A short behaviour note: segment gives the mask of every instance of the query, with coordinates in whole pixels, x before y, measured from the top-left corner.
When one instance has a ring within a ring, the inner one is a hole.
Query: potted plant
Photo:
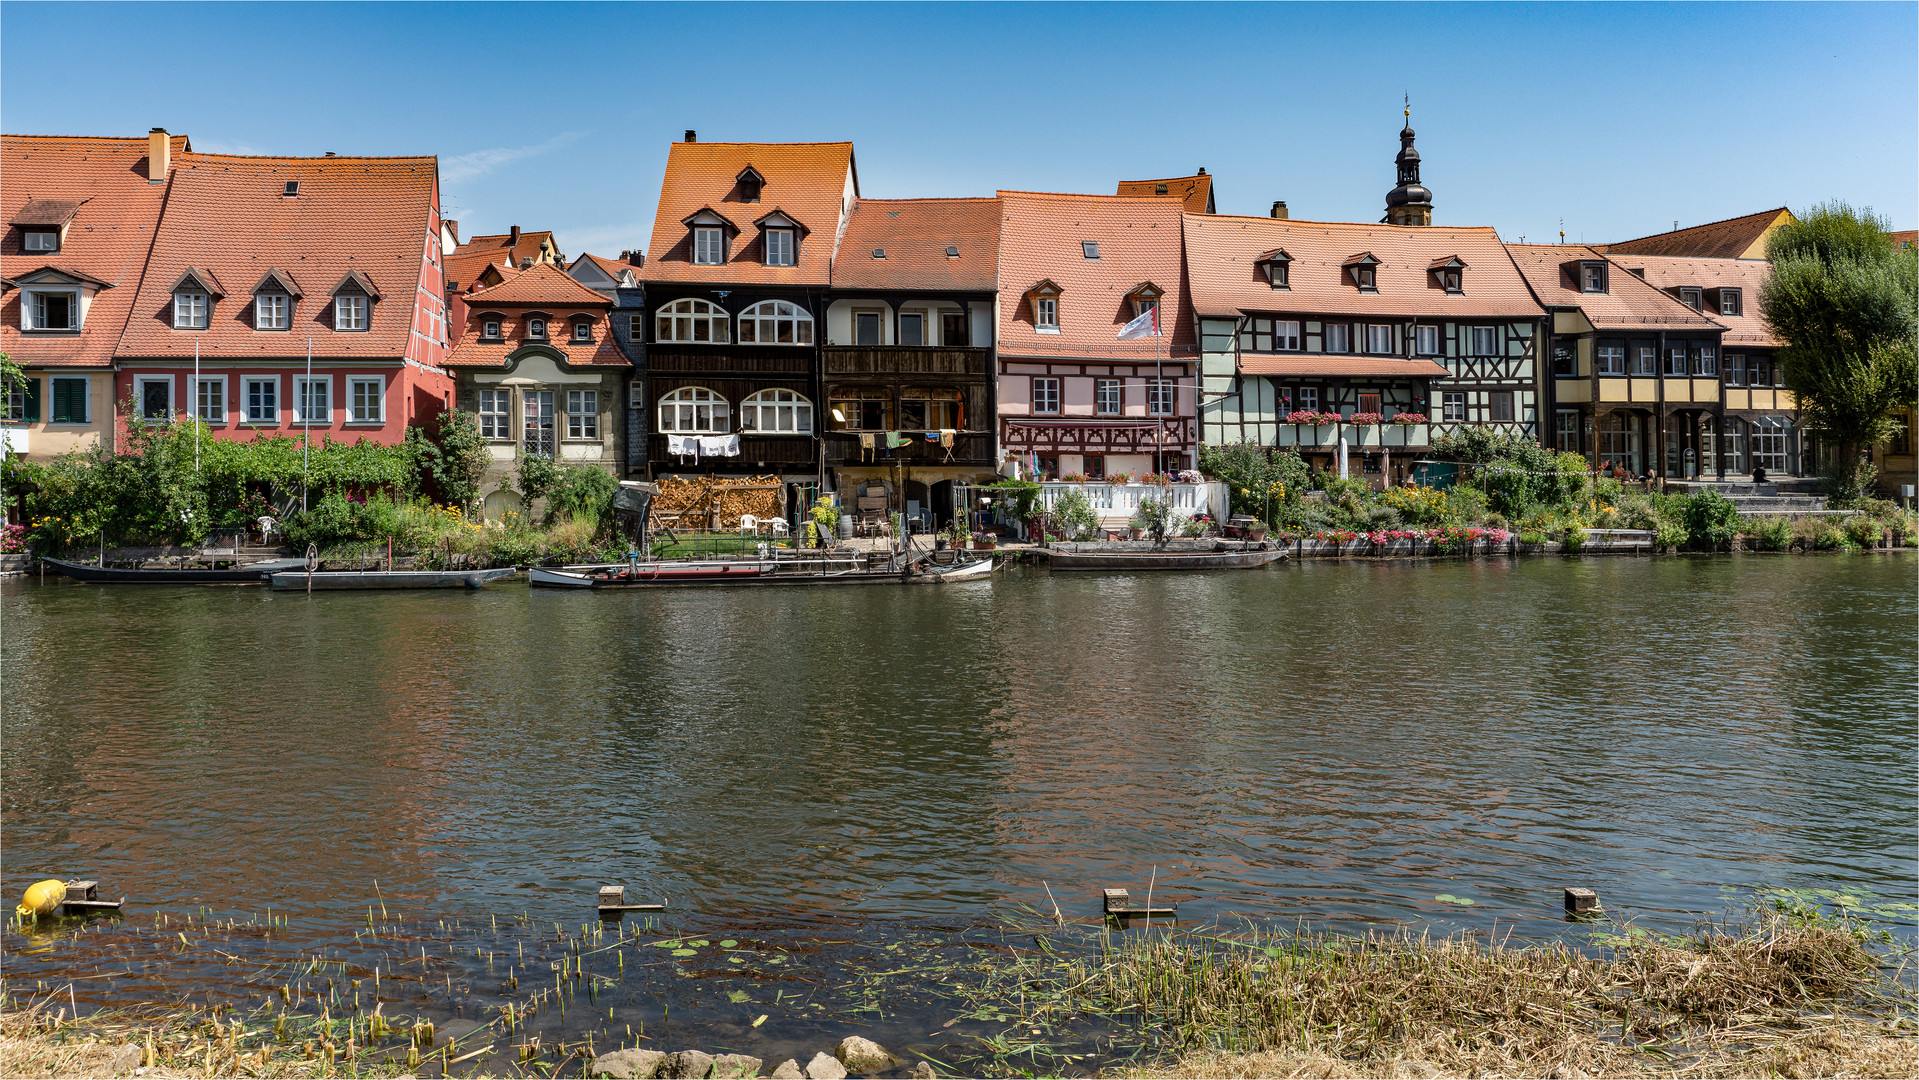
[[[997,536],[989,532],[980,531],[972,534],[970,544],[971,550],[993,550],[996,546]]]

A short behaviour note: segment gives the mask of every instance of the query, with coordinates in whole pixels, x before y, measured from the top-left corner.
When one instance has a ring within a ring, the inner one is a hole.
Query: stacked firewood
[[[730,531],[738,528],[742,516],[749,514],[761,520],[782,516],[783,487],[775,475],[737,478],[707,477],[669,477],[658,480],[659,492],[652,500],[651,524],[654,529],[664,526],[680,529],[704,529]]]

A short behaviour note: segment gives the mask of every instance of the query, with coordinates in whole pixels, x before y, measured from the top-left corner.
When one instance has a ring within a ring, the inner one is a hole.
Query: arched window
[[[811,344],[813,340],[813,319],[805,310],[790,302],[779,300],[767,300],[751,306],[740,314],[740,342],[768,344]]]
[[[701,387],[684,387],[661,397],[658,410],[659,428],[660,432],[722,434],[730,431],[729,414],[730,410],[727,400],[711,390]]]
[[[813,406],[807,398],[790,390],[767,388],[744,399],[741,405],[741,431],[765,434],[811,434],[813,430]]]
[[[662,306],[656,311],[656,340],[661,342],[728,343],[728,314],[715,304],[701,299],[681,299]]]

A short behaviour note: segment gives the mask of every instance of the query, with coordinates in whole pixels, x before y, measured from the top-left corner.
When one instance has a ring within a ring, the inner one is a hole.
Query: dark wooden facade
[[[883,432],[836,428],[828,412],[825,453],[827,467],[837,468],[905,460],[917,466],[936,465],[959,469],[991,470],[994,464],[992,421],[994,410],[992,349],[983,347],[875,346],[827,345],[824,350],[823,399],[829,408],[836,397],[854,393],[866,398],[882,394],[894,418],[904,417],[906,397],[911,391],[956,391],[960,406],[953,447],[924,440],[925,431],[910,431],[914,437],[905,445],[887,450],[881,437],[870,450],[862,446],[862,435],[883,436]]]

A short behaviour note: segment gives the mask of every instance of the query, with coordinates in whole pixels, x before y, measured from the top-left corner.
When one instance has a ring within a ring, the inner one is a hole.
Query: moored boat
[[[1266,542],[1235,542],[1218,540],[1154,542],[1146,541],[1118,541],[1098,543],[1057,543],[1036,550],[1047,557],[1054,570],[1098,570],[1121,571],[1233,569],[1263,566],[1284,558],[1287,553],[1284,547]]]
[[[946,566],[926,565],[917,580],[939,583],[980,580],[990,577],[996,568],[996,564],[993,558],[989,558]]]
[[[63,575],[82,582],[120,584],[259,584],[275,573],[298,568],[304,565],[304,560],[297,558],[274,559],[228,568],[198,567],[176,568],[119,568],[71,562],[44,556],[41,561]]]
[[[479,588],[517,573],[516,569],[508,567],[483,570],[448,571],[316,571],[294,570],[272,574],[271,588],[283,591],[318,590],[362,590]]]

